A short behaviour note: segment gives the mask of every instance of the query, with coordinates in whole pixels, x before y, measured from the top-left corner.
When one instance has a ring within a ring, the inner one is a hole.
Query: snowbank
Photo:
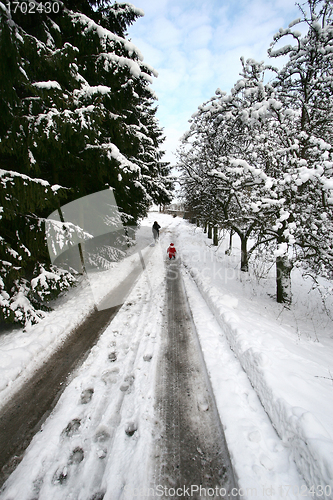
[[[11,332],[0,336],[0,408],[4,406],[8,400],[54,352],[58,348],[64,343],[74,329],[82,323],[104,297],[112,291],[131,271],[136,265],[140,265],[140,256],[136,253],[116,264],[111,270],[93,275],[89,274],[89,279],[83,279],[77,288],[72,289],[63,297],[55,302],[53,311],[47,314],[45,319],[26,330],[14,328]]]
[[[151,479],[151,460],[153,449],[155,418],[154,406],[155,400],[154,390],[160,345],[165,295],[165,271],[159,246],[153,250],[145,272],[142,273],[123,305],[66,388],[49,418],[45,422],[41,430],[34,437],[19,465],[8,479],[0,493],[0,498],[4,500],[20,499],[59,500],[74,498],[113,500],[117,498],[130,499],[129,492],[146,488]]]
[[[187,224],[179,233],[176,242],[177,250],[182,256],[185,265],[227,337],[230,346],[239,360],[279,436],[290,449],[294,460],[300,473],[304,478],[309,489],[313,486],[319,497],[330,498],[333,491],[333,429],[331,417],[332,405],[332,383],[327,374],[332,358],[333,351],[332,344],[327,342],[302,341],[294,334],[289,324],[281,325],[265,309],[265,302],[253,296],[250,301],[245,287],[240,286],[236,297],[231,291],[239,277],[238,272],[228,266],[224,260],[224,249],[219,249],[220,259],[215,247],[208,247],[209,242],[199,229]]]

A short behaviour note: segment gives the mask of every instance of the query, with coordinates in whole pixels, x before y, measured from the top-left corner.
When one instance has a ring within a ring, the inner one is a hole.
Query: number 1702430
[[[24,1],[7,1],[7,7],[10,12],[15,13],[27,14],[42,13],[50,14],[52,13],[56,14],[60,12],[60,4],[56,1],[36,2],[32,1],[28,2]]]

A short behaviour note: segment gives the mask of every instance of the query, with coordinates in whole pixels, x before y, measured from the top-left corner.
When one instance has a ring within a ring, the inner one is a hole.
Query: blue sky
[[[134,0],[133,4],[145,12],[145,16],[138,19],[128,31],[131,39],[143,54],[144,60],[155,68],[159,74],[152,86],[158,98],[158,118],[167,138],[164,144],[166,155],[165,159],[174,164],[176,160],[173,154],[179,144],[179,139],[189,127],[188,121],[199,105],[210,98],[218,87],[228,92],[239,77],[241,56],[267,62],[267,50],[276,32],[282,27],[286,28],[291,21],[302,16],[293,0],[173,0]]]

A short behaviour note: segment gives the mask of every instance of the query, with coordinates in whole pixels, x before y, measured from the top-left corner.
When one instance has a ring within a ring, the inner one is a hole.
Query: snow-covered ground
[[[294,304],[289,310],[274,302],[274,278],[272,273],[257,282],[258,268],[255,275],[246,276],[239,272],[239,251],[235,237],[232,256],[225,255],[226,240],[216,249],[201,230],[181,219],[151,212],[142,225],[147,228],[156,219],[162,227],[160,242],[152,251],[149,263],[122,307],[65,390],[56,407],[30,445],[21,463],[8,480],[0,497],[5,500],[56,499],[96,499],[145,498],[152,474],[155,430],[154,397],[156,366],[164,317],[164,297],[166,248],[172,240],[183,263],[183,276],[190,305],[213,389],[242,498],[333,498],[333,463],[332,384],[333,324],[324,311],[319,296],[295,269],[293,277]],[[53,351],[94,306],[90,285],[85,281],[58,302],[54,311],[27,332],[16,330],[0,337],[1,402],[5,401]],[[112,270],[112,278],[98,276],[100,298],[125,276],[138,260],[137,253]]]

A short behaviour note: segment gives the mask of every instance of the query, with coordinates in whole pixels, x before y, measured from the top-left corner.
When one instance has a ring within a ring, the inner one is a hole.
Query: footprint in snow
[[[35,498],[38,498],[38,495],[40,491],[44,481],[43,477],[37,477],[33,482],[33,490],[36,495],[37,493],[37,497]]]
[[[84,452],[82,448],[81,447],[78,447],[74,448],[68,461],[67,465],[58,467],[53,475],[52,480],[51,480],[53,484],[64,484],[67,480],[69,476],[70,466],[74,465],[75,464],[79,464],[84,458]]]
[[[97,450],[97,454],[98,458],[103,459],[107,456],[107,448],[100,448]]]
[[[135,378],[134,375],[128,375],[124,378],[124,382],[121,384],[120,389],[121,391],[126,392],[133,384]]]
[[[201,411],[208,411],[209,407],[209,406],[208,402],[204,399],[201,399],[203,400],[198,401],[198,409]]]
[[[131,437],[137,430],[137,424],[134,422],[128,422],[125,428],[125,433],[129,436]]]
[[[64,467],[59,467],[55,472],[52,479],[52,483],[55,484],[63,484],[68,478],[68,467],[66,466],[62,466]]]
[[[90,500],[103,500],[105,495],[105,492],[96,492],[93,496],[88,499]]]
[[[116,367],[110,370],[107,370],[103,372],[101,378],[103,382],[107,385],[109,384],[113,384],[117,382],[118,378],[117,374],[119,373],[119,368]]]
[[[259,443],[261,439],[261,435],[259,431],[257,430],[253,431],[251,431],[248,435],[249,442],[250,441]]]
[[[108,358],[110,362],[115,362],[117,360],[117,356],[116,352],[111,352],[110,354],[109,352]]]
[[[122,392],[126,392],[129,388],[129,384],[127,383],[122,383],[120,387],[120,389]]]
[[[84,458],[84,452],[82,448],[78,447],[76,447],[72,452],[72,453],[69,460],[69,464],[77,464],[81,462]]]
[[[96,442],[100,442],[101,443],[107,441],[110,437],[110,435],[106,428],[100,428],[96,433],[94,439]]]
[[[93,388],[89,388],[84,390],[83,390],[81,394],[80,403],[82,404],[86,404],[90,402],[92,398],[94,391],[94,389]]]
[[[69,422],[68,424],[64,430],[62,431],[62,435],[64,435],[68,437],[70,437],[77,433],[81,423],[81,420],[77,418],[76,418]]]

